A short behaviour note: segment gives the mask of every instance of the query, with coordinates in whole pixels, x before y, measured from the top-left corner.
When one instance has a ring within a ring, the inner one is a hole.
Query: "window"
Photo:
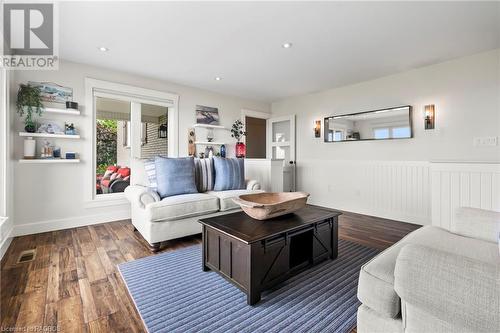
[[[392,138],[409,138],[411,135],[410,127],[406,126],[407,127],[396,127],[392,128]]]
[[[146,156],[162,155],[173,156],[178,156],[178,103],[178,95],[166,92],[89,78],[85,78],[85,103],[89,106],[94,126],[91,134],[94,145],[90,150],[91,156],[91,163],[87,163],[87,184],[84,189],[86,201],[85,206],[91,208],[97,207],[121,205],[127,202],[122,192],[131,178],[140,183],[144,181],[138,172],[134,175],[134,169],[138,164],[136,160]],[[105,192],[100,188],[101,184],[99,178],[104,176],[109,166],[119,166],[124,168],[125,172],[120,172],[120,177],[116,176],[124,181],[121,186],[112,187],[111,191]],[[97,137],[103,126],[110,132],[105,143]],[[106,109],[106,104],[122,105],[119,109]],[[109,150],[106,157],[102,150],[104,143]]]
[[[128,102],[106,98],[97,97],[96,100],[96,188],[96,194],[103,194],[123,192],[129,184],[130,170],[130,148],[131,142],[130,137],[131,125],[131,104]]]
[[[96,195],[122,193],[129,186],[132,170],[132,156],[139,158],[151,158],[168,155],[168,138],[161,138],[158,131],[160,126],[167,125],[168,107],[138,103],[132,108],[133,102],[124,101],[101,97],[96,97]],[[140,130],[134,132],[134,119],[140,123]],[[134,143],[138,143],[139,151],[132,154]],[[132,117],[132,109],[136,112],[140,113],[140,117]]]
[[[333,141],[342,141],[343,139],[343,132],[339,130],[335,130],[333,133]]]
[[[411,136],[411,132],[410,127],[406,126],[402,126],[398,127],[392,127],[380,128],[376,128],[373,130],[375,139],[401,138],[408,138]]]
[[[154,156],[168,156],[168,139],[160,137],[159,132],[160,125],[167,125],[168,121],[168,108],[160,106],[145,104],[141,104],[141,121],[140,150],[140,158],[144,159],[149,158],[154,158]]]
[[[377,139],[383,139],[390,138],[390,134],[389,136],[390,131],[389,128],[376,128],[378,129],[374,129],[374,138]]]

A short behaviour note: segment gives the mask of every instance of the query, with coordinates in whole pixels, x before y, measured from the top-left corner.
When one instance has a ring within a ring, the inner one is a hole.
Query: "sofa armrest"
[[[161,199],[158,194],[158,193],[154,191],[147,187],[138,185],[130,185],[125,190],[125,195],[129,201],[133,204],[137,205],[141,208],[145,208],[149,204],[156,202],[161,201]]]
[[[395,290],[403,301],[420,308],[439,319],[464,327],[471,331],[494,332],[500,332],[500,261],[498,264],[488,263],[423,246],[412,244],[408,244],[402,248],[396,260],[395,275]]]
[[[260,190],[261,188],[261,184],[256,180],[246,180],[246,189],[249,190]]]

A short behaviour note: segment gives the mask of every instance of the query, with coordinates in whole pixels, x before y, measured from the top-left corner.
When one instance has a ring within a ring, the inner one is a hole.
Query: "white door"
[[[283,192],[295,191],[295,115],[288,116],[285,116],[267,119],[267,158],[283,160],[284,177],[283,178]]]

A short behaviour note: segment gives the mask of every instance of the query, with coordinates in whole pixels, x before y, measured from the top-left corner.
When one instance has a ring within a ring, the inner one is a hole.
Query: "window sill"
[[[114,193],[110,194],[105,194],[97,195],[93,200],[85,201],[85,208],[88,209],[103,207],[129,205],[129,201],[125,197],[124,193]]]

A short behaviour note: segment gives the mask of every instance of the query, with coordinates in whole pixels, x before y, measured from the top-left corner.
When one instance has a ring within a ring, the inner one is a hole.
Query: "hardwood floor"
[[[0,322],[2,331],[11,330],[21,331],[98,332],[145,332],[143,325],[116,267],[120,263],[151,255],[147,244],[138,233],[133,231],[133,227],[128,220],[19,237],[14,239],[1,264]],[[383,250],[419,226],[346,212],[340,219],[339,237]],[[200,235],[167,242],[161,252],[172,251],[185,246],[201,243]],[[36,258],[31,262],[17,263],[21,250],[36,249]]]

